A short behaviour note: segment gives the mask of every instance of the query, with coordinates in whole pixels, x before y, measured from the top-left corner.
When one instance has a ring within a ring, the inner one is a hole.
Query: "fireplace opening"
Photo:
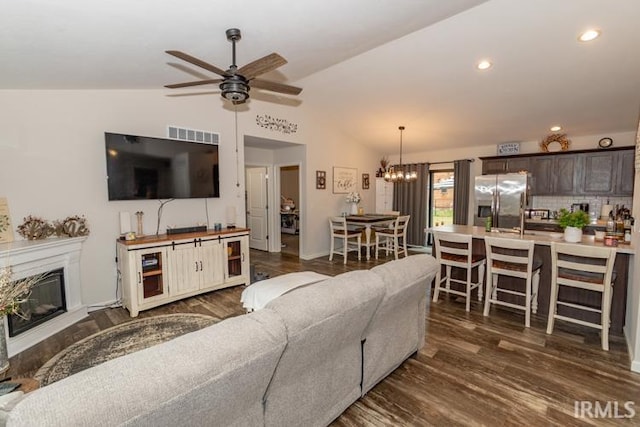
[[[8,316],[9,336],[14,337],[47,321],[67,311],[64,287],[64,270],[61,268],[47,273],[45,277],[34,285],[30,297],[20,305],[20,311],[23,317],[13,314]]]

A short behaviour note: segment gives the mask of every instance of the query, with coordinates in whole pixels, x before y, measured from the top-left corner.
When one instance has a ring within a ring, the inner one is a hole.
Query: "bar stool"
[[[346,221],[346,217],[331,217],[329,220],[331,239],[329,260],[332,261],[334,253],[342,255],[344,259],[344,264],[347,264],[347,254],[351,251],[357,251],[359,261],[361,258],[360,250],[361,244],[361,230],[349,230]],[[343,241],[342,252],[335,250],[334,243],[335,239],[342,239]],[[355,242],[350,242],[350,239],[355,239]]]
[[[601,330],[601,341],[603,350],[609,351],[608,334],[610,323],[610,313],[615,275],[613,268],[617,249],[608,247],[598,247],[552,242],[551,247],[552,270],[550,302],[547,329],[546,334],[552,334],[555,318]],[[558,295],[560,286],[584,289],[601,293],[601,304],[599,308],[559,300]],[[557,309],[562,306],[594,313],[600,313],[600,324],[559,314]]]
[[[441,291],[451,294],[463,296],[466,298],[466,312],[470,311],[471,291],[478,288],[478,300],[482,301],[483,292],[484,272],[486,261],[485,255],[479,254],[472,253],[472,236],[454,233],[434,231],[434,242],[436,250],[436,258],[441,266],[445,266],[445,277],[442,277],[442,270],[440,267],[437,271],[433,298],[433,302],[437,302],[439,293]],[[451,278],[452,268],[461,269],[465,271],[465,280]],[[460,291],[451,289],[450,284],[452,282],[465,285],[465,291]],[[472,282],[472,270],[477,267],[478,282]],[[446,282],[444,288],[442,285],[443,280]]]
[[[378,251],[381,245],[384,245],[385,253],[387,256],[389,252],[393,252],[396,260],[399,259],[399,255],[403,253],[406,258],[408,256],[406,238],[407,226],[410,219],[410,215],[403,216],[399,216],[387,229],[377,229],[375,238],[376,258],[378,260]]]
[[[530,328],[531,312],[537,313],[537,299],[542,262],[533,256],[535,243],[532,241],[493,237],[485,237],[485,243],[487,262],[487,278],[484,309],[484,316],[488,316],[491,304],[501,305],[525,311],[525,327]],[[499,276],[513,277],[524,280],[524,292],[516,289],[499,288],[498,283]],[[518,296],[524,299],[524,305],[499,299],[499,293]]]

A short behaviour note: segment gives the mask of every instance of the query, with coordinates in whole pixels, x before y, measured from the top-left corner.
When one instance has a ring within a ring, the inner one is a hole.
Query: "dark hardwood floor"
[[[611,337],[609,353],[601,350],[597,331],[557,321],[553,336],[546,335],[546,318],[533,316],[531,329],[524,328],[523,314],[505,309],[493,309],[489,317],[483,317],[480,303],[473,301],[470,314],[464,311],[464,301],[442,295],[436,304],[430,303],[427,317],[426,346],[414,357],[409,359],[365,396],[356,402],[334,422],[333,426],[517,426],[640,425],[640,374],[629,372],[629,360],[624,339],[619,336]],[[10,375],[16,377],[30,377],[50,358],[68,345],[103,329],[132,320],[124,308],[113,308],[92,312],[89,317],[11,359]],[[264,272],[272,277],[289,272],[308,270],[333,275],[356,269],[369,268],[393,258],[358,262],[352,252],[348,265],[344,266],[340,256],[329,262],[326,257],[307,261],[285,254],[274,254],[252,251],[251,256],[257,272]],[[244,287],[240,286],[210,293],[142,312],[139,317],[181,312],[203,313],[222,319],[244,313],[238,300]],[[631,419],[578,418],[574,416],[576,401],[584,401],[605,409],[608,401],[611,415],[626,416],[625,402],[632,401],[638,414]]]

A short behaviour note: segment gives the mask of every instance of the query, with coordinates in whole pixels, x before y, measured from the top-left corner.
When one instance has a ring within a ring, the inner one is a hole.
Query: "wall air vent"
[[[167,129],[167,135],[169,139],[179,140],[191,142],[195,142],[209,144],[219,144],[220,134],[218,133],[200,130],[191,129],[169,125]]]

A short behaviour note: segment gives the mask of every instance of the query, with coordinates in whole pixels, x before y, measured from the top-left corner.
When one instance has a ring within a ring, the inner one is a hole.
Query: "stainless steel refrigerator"
[[[484,226],[487,217],[492,217],[492,227],[497,228],[510,229],[522,226],[521,222],[524,211],[528,204],[529,184],[529,178],[527,174],[514,173],[510,174],[486,175],[475,177],[475,190],[476,214],[474,220],[474,226]]]

